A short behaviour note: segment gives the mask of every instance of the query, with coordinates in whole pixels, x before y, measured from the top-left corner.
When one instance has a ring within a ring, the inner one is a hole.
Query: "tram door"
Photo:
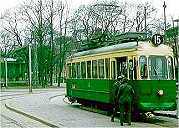
[[[116,58],[117,62],[117,76],[123,75],[127,77],[127,57],[118,57],[120,58]]]

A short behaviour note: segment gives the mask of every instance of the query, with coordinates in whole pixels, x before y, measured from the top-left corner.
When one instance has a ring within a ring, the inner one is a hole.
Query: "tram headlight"
[[[158,93],[159,96],[162,96],[163,94],[163,90],[159,90]]]

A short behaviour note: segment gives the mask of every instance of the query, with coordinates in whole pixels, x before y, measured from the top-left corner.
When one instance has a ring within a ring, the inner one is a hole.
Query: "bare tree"
[[[75,13],[71,21],[72,26],[71,24],[73,35],[79,43],[81,45],[86,45],[88,50],[89,46],[90,47],[94,48],[94,46],[102,46],[106,45],[102,42],[106,42],[109,39],[111,39],[113,34],[118,30],[118,27],[120,23],[121,13],[122,13],[121,6],[117,3],[115,1],[111,1],[109,2],[98,2],[94,4],[85,6],[81,6]]]
[[[19,16],[19,10],[17,9],[13,9],[15,8],[7,10],[3,16],[1,18],[3,23],[2,28],[11,34],[12,37],[13,35],[14,42],[21,47],[22,47],[23,43],[22,38],[23,30],[22,21],[20,17]]]
[[[1,30],[0,33],[0,44],[1,52],[4,52],[0,54],[4,56],[4,57],[9,53],[14,50],[16,45],[13,38],[11,38],[11,34],[4,30]]]
[[[12,10],[3,15],[3,28],[5,32],[1,33],[1,39],[3,43],[3,47],[6,52],[7,50],[7,45],[13,46],[16,45],[22,47],[24,43],[26,45],[29,43],[33,44],[34,50],[33,57],[37,59],[37,61],[32,61],[34,62],[33,66],[38,65],[38,72],[39,84],[45,85],[49,79],[52,86],[52,78],[54,74],[62,74],[56,72],[58,71],[62,72],[63,67],[65,62],[64,59],[65,59],[67,50],[66,47],[68,43],[66,40],[67,32],[67,27],[69,10],[67,4],[67,2],[54,0],[49,0],[45,1],[39,0],[37,1],[33,0],[29,0],[24,3],[19,7],[17,7],[15,11]],[[13,38],[16,43],[12,45],[10,42]],[[57,69],[59,62],[62,66],[60,70]],[[64,61],[58,61],[60,57]],[[56,70],[54,73],[54,69]]]
[[[109,42],[110,40],[114,40],[115,36],[121,33],[130,32],[141,32],[154,33],[158,31],[164,31],[162,30],[163,24],[161,18],[156,17],[157,12],[155,8],[153,7],[151,3],[140,4],[122,3],[118,2],[120,1],[111,1],[107,2],[97,2],[97,3],[85,6],[81,6],[74,14],[74,16],[71,21],[72,24],[71,27],[73,31],[73,35],[76,39],[80,46],[77,47],[84,46],[87,42],[91,42],[86,44],[91,44],[92,42],[92,46],[96,46],[98,47],[106,45],[105,42]]]

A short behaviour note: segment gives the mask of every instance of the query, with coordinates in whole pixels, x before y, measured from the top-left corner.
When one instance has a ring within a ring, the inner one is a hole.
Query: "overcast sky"
[[[173,18],[175,19],[179,19],[179,0],[165,0],[167,7],[166,10],[167,19],[171,19],[171,16],[175,17]],[[148,1],[153,3],[152,4],[158,9],[158,15],[163,15],[163,6],[162,8],[164,1],[164,0],[121,0],[119,1],[123,2],[127,1],[125,2],[136,3],[144,3]],[[24,0],[1,0],[0,3],[0,14],[4,12],[5,9],[6,11],[6,9],[15,7],[21,3],[22,1],[26,1]],[[79,7],[79,6],[83,4],[87,4],[91,3],[95,1],[102,1],[100,0],[67,0],[70,5],[71,9],[75,9]],[[105,0],[107,1],[109,0]]]

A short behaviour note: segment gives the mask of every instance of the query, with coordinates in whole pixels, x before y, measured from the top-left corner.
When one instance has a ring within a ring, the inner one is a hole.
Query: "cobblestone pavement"
[[[12,112],[8,110],[2,105],[3,104],[2,102],[1,107],[0,122],[0,127],[3,128],[44,128],[42,127],[46,128],[48,126],[41,124],[41,123],[34,120],[28,118],[22,115],[18,114],[14,112]]]
[[[2,88],[0,95],[0,103],[1,107],[0,114],[0,127],[3,128],[44,128],[42,127],[48,128],[48,126],[41,123],[35,120],[29,118],[17,113],[11,111],[6,108],[5,105],[6,104],[9,102],[13,102],[14,99],[22,97],[29,95],[29,93],[28,89],[18,89],[20,90],[12,89],[8,89]],[[42,93],[46,93],[50,90],[48,89],[38,89],[34,90],[34,93],[38,94]],[[53,92],[53,89],[52,90]]]
[[[10,107],[25,113],[43,121],[58,127],[118,127],[120,126],[119,119],[115,119],[114,123],[110,122],[110,117],[96,113],[95,113],[80,109],[80,105],[78,104],[73,104],[73,105],[65,103],[63,100],[65,96],[65,88],[59,88],[55,89],[45,89],[33,90],[33,94],[28,94],[28,90],[24,90],[20,92],[20,93],[24,93],[24,95],[14,95],[15,98],[10,99],[3,101],[6,105]],[[132,122],[132,126],[135,127],[158,127],[163,126],[170,127],[168,126],[177,127],[177,121],[176,119],[172,119],[168,121],[162,121],[164,122],[158,121],[157,123],[145,122]],[[4,91],[1,96],[6,98],[11,97],[8,95],[16,94],[11,90],[10,92],[8,89],[7,93]],[[45,127],[43,126],[48,127],[48,126],[44,124],[42,126],[42,124],[38,122],[38,124],[34,123],[35,127]],[[22,126],[24,127],[33,126],[30,121],[26,121],[27,123]],[[6,118],[4,116],[1,122],[5,122]],[[16,124],[12,124],[17,127],[21,127],[21,125]],[[19,120],[18,122],[24,122],[23,120]],[[16,93],[17,94],[19,94],[18,89]],[[169,119],[165,119],[163,120],[167,120]],[[3,115],[5,115],[4,112]]]
[[[24,90],[7,90],[5,91],[1,90],[0,101],[1,108],[0,113],[0,127],[3,128],[38,128],[47,127],[47,126],[41,123],[31,119],[24,116],[11,111],[6,108],[5,109],[5,104],[8,102],[13,102],[13,99],[24,96],[28,94],[28,91]]]

